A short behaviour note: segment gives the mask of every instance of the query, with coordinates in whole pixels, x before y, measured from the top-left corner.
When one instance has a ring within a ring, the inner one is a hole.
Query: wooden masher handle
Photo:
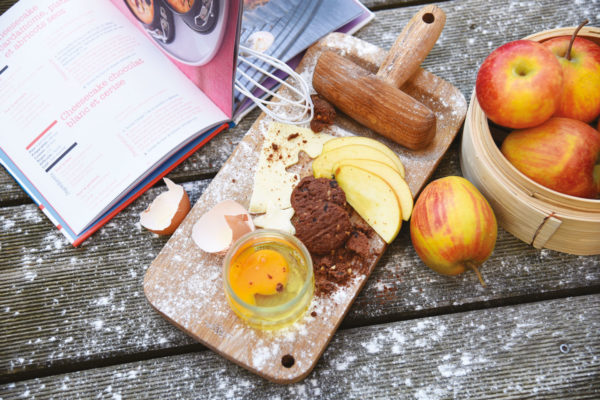
[[[377,74],[377,76],[392,86],[399,88],[415,73],[422,62],[427,56],[435,44],[443,29],[446,20],[446,16],[442,9],[434,5],[427,5],[414,15],[402,31],[388,53]]]

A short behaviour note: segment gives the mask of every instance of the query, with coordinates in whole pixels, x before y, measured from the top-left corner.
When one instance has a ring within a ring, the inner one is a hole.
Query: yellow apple
[[[497,223],[494,213],[486,199],[468,180],[457,176],[449,176],[434,181],[426,186],[415,203],[410,224],[411,241],[418,255],[427,266],[441,274],[456,275],[470,268],[476,272],[482,284],[485,285],[478,270],[479,266],[484,263],[493,252],[497,236]]]
[[[372,147],[359,144],[355,144],[338,147],[326,152],[322,152],[312,163],[313,174],[315,178],[330,178],[334,175],[333,166],[339,161],[351,159],[368,159],[378,161],[384,163],[400,172],[393,161],[390,158],[380,151]]]
[[[376,175],[362,169],[348,165],[338,167],[335,171],[335,178],[339,185],[345,193],[347,201],[353,208],[387,243],[391,243],[397,235],[401,228],[402,220],[401,207],[392,188],[381,178]]]
[[[592,41],[581,37],[575,38],[570,48],[571,36],[559,36],[543,42],[544,46],[551,50],[556,56],[563,70],[564,82],[561,93],[561,100],[558,108],[554,116],[576,119],[589,123],[600,115],[600,46]]]
[[[405,168],[401,161],[394,151],[392,151],[389,147],[374,139],[360,136],[349,136],[347,137],[340,137],[330,140],[323,145],[323,152],[327,152],[336,148],[348,145],[357,144],[373,147],[388,156],[392,162],[396,165],[398,171],[403,178],[405,178]]]
[[[344,160],[339,162],[334,165],[334,172],[339,167],[348,165],[365,170],[374,174],[386,181],[394,192],[401,207],[402,214],[402,218],[404,221],[408,221],[412,212],[413,204],[413,196],[407,183],[397,171],[387,165],[377,161],[361,159],[356,159],[352,160]]]

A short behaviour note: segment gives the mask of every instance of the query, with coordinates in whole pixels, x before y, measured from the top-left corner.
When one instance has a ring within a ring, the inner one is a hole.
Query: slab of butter
[[[293,208],[281,209],[276,206],[271,202],[267,206],[266,213],[258,216],[254,217],[253,221],[255,226],[267,229],[274,229],[286,232],[291,235],[295,235],[295,229],[291,221],[291,219],[294,214]]]
[[[316,133],[307,128],[275,122],[271,122],[267,132],[263,134],[264,139],[258,164],[254,179],[254,184],[248,212],[255,213],[263,213],[267,211],[267,205],[271,202],[278,208],[283,210],[291,207],[290,198],[291,192],[300,179],[299,174],[287,172],[286,168],[298,163],[298,152],[302,150],[312,158],[316,157],[322,152],[323,144],[334,137],[321,133]]]

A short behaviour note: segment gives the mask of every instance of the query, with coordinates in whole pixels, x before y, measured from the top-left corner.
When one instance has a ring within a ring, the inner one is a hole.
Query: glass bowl
[[[291,324],[304,314],[312,299],[314,292],[314,276],[311,256],[302,242],[293,236],[280,231],[264,229],[259,229],[244,235],[234,243],[227,253],[223,265],[223,276],[225,295],[232,310],[251,326],[262,329],[277,329]]]

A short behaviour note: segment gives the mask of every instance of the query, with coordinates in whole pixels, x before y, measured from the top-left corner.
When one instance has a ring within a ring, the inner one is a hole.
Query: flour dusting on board
[[[439,145],[434,152],[425,151],[417,155],[359,125],[345,116],[338,116],[333,126],[327,127],[321,135],[297,128],[283,137],[268,135],[269,129],[282,131],[268,117],[262,116],[257,120],[189,213],[186,219],[161,252],[146,273],[144,287],[146,295],[153,306],[170,320],[196,339],[248,369],[274,381],[287,382],[299,379],[311,370],[386,247],[384,241],[376,235],[370,240],[371,252],[364,262],[365,267],[352,272],[349,280],[325,295],[314,297],[304,316],[292,325],[278,331],[266,331],[253,328],[241,321],[230,309],[223,290],[222,268],[223,256],[201,252],[190,238],[191,228],[196,221],[216,204],[224,200],[233,200],[247,208],[251,206],[256,173],[260,168],[261,157],[282,157],[283,172],[297,154],[277,152],[280,148],[297,139],[315,142],[320,146],[332,136],[349,136],[356,135],[375,138],[391,148],[406,165],[407,180],[414,195],[433,170],[461,124],[466,105],[460,92],[450,84],[422,70],[417,86],[411,90],[422,97],[440,96],[446,99],[431,104],[438,116]],[[368,69],[376,70],[387,52],[356,38],[342,36],[344,40],[326,39],[321,47],[314,47],[306,54],[298,71],[310,84],[315,63],[320,51],[331,50],[344,54]],[[378,339],[367,344],[367,350],[378,355],[383,348]],[[290,195],[278,196],[287,201]],[[393,348],[394,353],[401,352],[401,348]],[[309,157],[319,153],[309,151]],[[426,90],[433,81],[433,88]]]

